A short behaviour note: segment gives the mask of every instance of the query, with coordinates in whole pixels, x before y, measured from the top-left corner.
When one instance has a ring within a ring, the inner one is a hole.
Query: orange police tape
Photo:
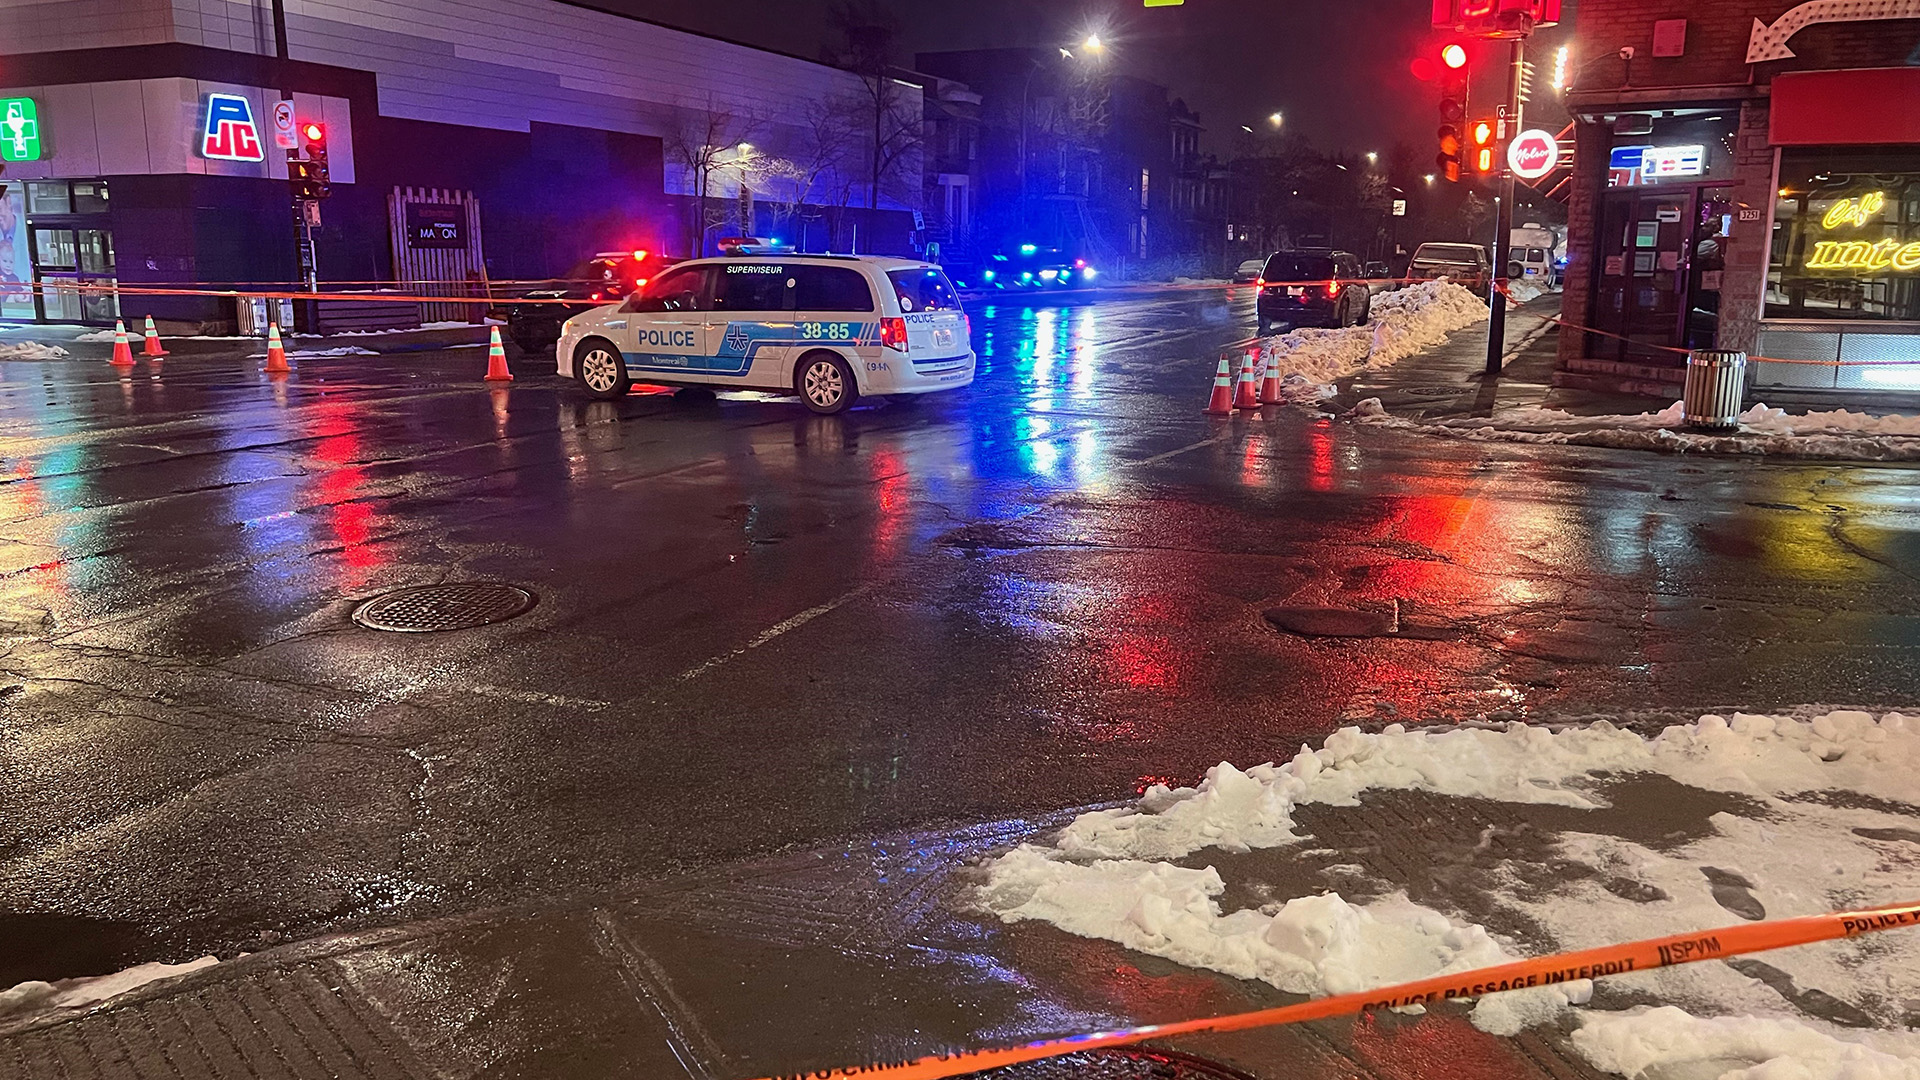
[[[1858,935],[1886,929],[1920,926],[1919,903],[1748,924],[1554,955],[1258,1011],[1051,1039],[1005,1048],[953,1052],[893,1063],[876,1063],[778,1075],[766,1080],[834,1080],[845,1077],[881,1076],[893,1080],[941,1080],[995,1068],[1099,1048],[1136,1044],[1151,1039],[1259,1028],[1628,973]]]
[[[1920,361],[1904,360],[1862,360],[1850,361],[1771,357],[1752,353],[1747,360],[1754,363],[1788,364],[1835,367],[1865,367],[1888,366],[1920,367]],[[1644,350],[1689,355],[1691,350],[1684,348],[1638,343],[1623,335],[1571,322],[1555,316],[1534,315],[1534,317],[1572,331],[1620,340]]]
[[[519,298],[446,295],[409,295],[386,293],[347,292],[339,293],[219,289],[151,288],[121,284],[109,286],[44,282],[7,283],[7,291],[22,293],[29,291],[51,291],[89,293],[110,293],[134,296],[209,296],[213,297],[303,300],[342,300],[365,301],[494,304],[580,304],[585,301],[574,299]]]

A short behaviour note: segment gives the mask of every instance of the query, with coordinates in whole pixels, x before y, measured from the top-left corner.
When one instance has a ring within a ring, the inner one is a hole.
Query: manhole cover
[[[974,1074],[962,1080],[1255,1080],[1248,1074],[1179,1052],[1155,1050],[1115,1049],[1083,1052]]]
[[[412,587],[385,594],[368,601],[355,610],[353,617],[356,622],[371,629],[399,632],[431,632],[467,629],[505,621],[529,610],[536,602],[535,596],[525,589],[501,583],[476,582]]]

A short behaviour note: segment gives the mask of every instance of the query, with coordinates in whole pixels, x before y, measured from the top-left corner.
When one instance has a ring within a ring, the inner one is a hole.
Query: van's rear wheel
[[[609,400],[625,397],[632,383],[625,368],[623,359],[617,348],[604,339],[590,338],[581,343],[576,349],[574,360],[575,373],[586,392],[596,399]]]
[[[842,359],[830,353],[816,352],[803,357],[796,370],[795,390],[813,413],[824,415],[838,414],[851,406],[858,394],[852,371]]]

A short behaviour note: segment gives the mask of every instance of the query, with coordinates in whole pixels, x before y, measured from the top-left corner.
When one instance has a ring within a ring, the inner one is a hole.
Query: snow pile
[[[1863,1036],[1855,1031],[1844,1038],[1803,1022],[1752,1017],[1698,1018],[1672,1006],[1582,1017],[1581,1027],[1571,1036],[1575,1047],[1597,1068],[1631,1078],[1647,1074],[1716,1077],[1720,1080],[1920,1080],[1920,1041],[1908,1036]]]
[[[1582,416],[1554,409],[1515,409],[1490,418],[1459,418],[1433,422],[1418,422],[1391,416],[1377,398],[1368,398],[1344,415],[1358,422],[1455,438],[1537,444],[1584,445],[1686,452],[1765,454],[1827,459],[1886,460],[1920,460],[1920,416],[1875,416],[1843,410],[1792,414],[1759,403],[1738,415],[1739,428],[1725,434],[1684,430],[1683,404],[1679,401],[1657,412],[1623,415]]]
[[[1037,919],[1082,936],[1111,940],[1141,952],[1246,979],[1258,979],[1287,992],[1314,996],[1348,993],[1514,960],[1481,926],[1457,923],[1398,894],[1358,907],[1334,893],[1292,899],[1273,913],[1245,909],[1223,916],[1215,899],[1226,888],[1215,869],[1187,869],[1164,863],[1107,860],[1085,865],[1055,861],[1039,849],[1022,846],[996,863],[981,896],[988,908],[1007,922]],[[1518,1032],[1528,997],[1551,1012],[1587,997],[1591,983],[1580,982],[1523,992],[1475,1019],[1499,1029]]]
[[[12,360],[31,361],[59,359],[69,355],[67,350],[58,346],[45,345],[32,341],[14,343],[0,344],[0,360]]]
[[[1320,751],[1304,747],[1285,765],[1263,764],[1244,771],[1222,762],[1195,788],[1151,787],[1134,807],[1084,813],[1059,834],[1054,846],[1074,858],[1175,858],[1209,846],[1241,851],[1293,842],[1292,807],[1302,803],[1353,805],[1360,793],[1373,788],[1418,789],[1445,795],[1593,808],[1601,803],[1581,787],[1599,774],[1660,771],[1695,786],[1758,795],[1841,788],[1896,800],[1920,802],[1920,777],[1895,763],[1920,761],[1920,722],[1892,712],[1878,722],[1868,713],[1838,710],[1807,721],[1758,715],[1705,716],[1693,724],[1670,727],[1649,741],[1604,721],[1558,730],[1515,722],[1499,729],[1459,728],[1409,731],[1396,723],[1373,735],[1348,727],[1328,737]]]
[[[341,346],[323,349],[286,350],[285,355],[290,359],[304,359],[349,356],[354,355],[378,355],[377,351],[357,346]],[[263,352],[249,355],[249,359],[265,358],[267,354]]]
[[[1709,715],[1646,738],[1603,721],[1558,729],[1514,723],[1501,728],[1342,730],[1280,765],[1217,765],[1196,788],[1154,786],[1134,806],[1082,814],[1046,844],[1025,844],[989,863],[979,897],[986,909],[1007,921],[1042,920],[1072,932],[1299,993],[1338,993],[1501,962],[1511,957],[1486,931],[1397,897],[1357,906],[1333,894],[1222,915],[1216,900],[1226,889],[1215,868],[1192,869],[1163,862],[1209,848],[1241,851],[1298,842],[1292,812],[1306,803],[1354,805],[1368,789],[1416,789],[1443,795],[1592,809],[1605,806],[1599,785],[1632,774],[1659,774],[1695,788],[1739,794],[1765,806],[1764,818],[1714,814],[1711,835],[1656,851],[1614,836],[1564,834],[1557,853],[1564,865],[1588,868],[1543,893],[1538,877],[1515,877],[1497,905],[1551,935],[1558,948],[1575,949],[1723,925],[1732,917],[1788,917],[1902,899],[1911,889],[1912,823],[1891,810],[1825,804],[1815,793],[1839,790],[1889,808],[1920,803],[1920,718],[1837,709],[1807,719],[1753,714]],[[1688,965],[1623,976],[1638,991],[1710,1011],[1785,1011],[1792,995],[1858,996],[1870,1018],[1886,1021],[1920,998],[1920,937],[1877,936],[1766,956],[1797,990],[1783,991],[1725,964]],[[1586,985],[1570,985],[1484,998],[1471,1016],[1476,1026],[1503,1035],[1545,1021],[1585,999]]]
[[[219,963],[216,957],[209,955],[179,964],[145,963],[109,975],[62,980],[51,983],[36,980],[21,983],[6,991],[0,991],[0,1016],[26,1008],[78,1009],[86,1007],[163,979],[174,978]]]
[[[1544,287],[1534,282],[1523,279],[1515,279],[1509,285],[1506,292],[1511,301],[1516,304],[1523,304],[1531,301],[1545,294],[1548,290]]]
[[[84,343],[111,343],[115,341],[118,335],[118,331],[108,330],[95,330],[76,335],[72,340]]]
[[[1259,347],[1267,363],[1283,374],[1283,392],[1289,401],[1317,401],[1331,395],[1330,382],[1362,371],[1381,369],[1443,342],[1448,334],[1488,318],[1488,306],[1467,289],[1448,281],[1435,279],[1374,297],[1368,326],[1333,329],[1306,328],[1261,340]]]

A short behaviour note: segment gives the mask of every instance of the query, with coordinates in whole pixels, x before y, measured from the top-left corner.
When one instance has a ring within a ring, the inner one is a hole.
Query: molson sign
[[[1920,270],[1920,243],[1889,238],[1877,241],[1859,240],[1840,241],[1819,239],[1803,263],[1810,270],[1853,270],[1874,276],[1888,271],[1905,272]],[[1884,209],[1886,197],[1884,192],[1874,191],[1837,200],[1822,216],[1821,225],[1824,230],[1864,226]]]

